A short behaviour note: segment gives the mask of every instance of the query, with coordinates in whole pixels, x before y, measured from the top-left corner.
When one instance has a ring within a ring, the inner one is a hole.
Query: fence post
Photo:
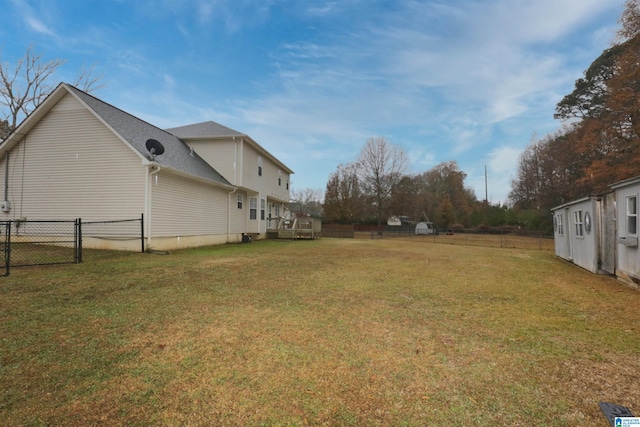
[[[75,242],[76,248],[76,258],[75,262],[78,263],[82,263],[82,223],[81,218],[77,218],[76,221],[76,240],[75,238],[76,244]]]
[[[141,252],[144,253],[145,251],[145,245],[144,226],[144,215],[142,212],[141,217]]]
[[[5,231],[6,231],[5,246],[5,262],[6,270],[5,275],[8,276],[10,275],[11,255],[11,239],[12,225],[12,221],[7,221]]]

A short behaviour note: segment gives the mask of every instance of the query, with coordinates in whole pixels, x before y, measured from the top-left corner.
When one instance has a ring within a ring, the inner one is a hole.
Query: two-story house
[[[0,220],[33,220],[54,219],[113,220],[144,217],[146,249],[162,250],[241,241],[243,234],[249,233],[259,238],[266,236],[267,217],[282,215],[289,199],[289,184],[292,171],[248,136],[215,123],[209,122],[167,130],[160,129],[72,86],[61,83],[44,102],[40,104],[0,146],[0,180],[3,192]]]

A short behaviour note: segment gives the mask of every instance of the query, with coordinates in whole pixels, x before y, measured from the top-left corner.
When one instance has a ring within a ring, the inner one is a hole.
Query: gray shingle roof
[[[159,164],[192,175],[196,176],[220,185],[232,187],[232,184],[221,175],[208,163],[196,153],[191,151],[190,147],[173,134],[152,125],[86,93],[70,85],[64,85],[76,95],[117,133],[146,158],[151,157],[145,145],[148,139],[154,139],[163,144],[165,150],[163,154],[155,157],[154,161]]]
[[[212,121],[208,121],[199,123],[167,129],[165,130],[180,138],[195,138],[218,137],[241,136],[247,136],[247,135]]]

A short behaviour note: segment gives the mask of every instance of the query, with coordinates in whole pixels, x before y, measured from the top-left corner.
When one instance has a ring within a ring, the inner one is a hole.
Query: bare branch
[[[50,78],[65,61],[60,59],[44,61],[41,54],[35,52],[33,45],[27,48],[24,56],[18,60],[13,67],[2,61],[1,50],[0,51],[0,107],[2,107],[2,114],[7,123],[0,130],[6,129],[13,130],[18,125],[19,121],[25,117],[43,101],[53,90],[54,86],[49,83]],[[0,138],[6,137],[5,132],[0,133]]]
[[[74,81],[73,85],[83,91],[89,93],[94,92],[104,87],[104,84],[102,83],[103,75],[95,75],[96,66],[95,62],[87,68],[84,63],[77,77]]]

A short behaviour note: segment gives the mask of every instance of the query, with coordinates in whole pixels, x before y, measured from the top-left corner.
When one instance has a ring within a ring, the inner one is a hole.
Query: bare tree
[[[362,215],[364,211],[362,204],[362,196],[361,187],[357,173],[357,165],[353,163],[345,165],[339,165],[336,172],[331,175],[326,187],[323,208],[323,217],[327,222],[350,223],[362,220]]]
[[[386,212],[391,200],[391,193],[394,186],[403,178],[404,174],[408,167],[408,159],[406,154],[401,147],[393,145],[385,137],[373,137],[368,139],[361,151],[358,161],[358,169],[362,186],[365,194],[371,198],[379,226]]]
[[[291,198],[289,206],[291,211],[298,217],[306,216],[310,215],[318,218],[321,214],[322,208],[322,191],[317,189],[305,188],[300,190],[292,189],[291,194]]]
[[[42,54],[35,51],[34,45],[30,45],[24,55],[13,66],[2,61],[1,49],[0,51],[0,140],[4,139],[12,131],[16,128],[20,121],[30,114],[55,88],[57,83],[51,79],[59,67],[67,61],[60,59],[44,60]],[[95,64],[87,68],[83,68],[73,84],[86,92],[99,89],[102,76],[94,76]]]
[[[0,55],[0,103],[3,107],[3,119],[7,121],[8,130],[12,131],[17,126],[19,119],[25,117],[49,95],[55,86],[49,85],[49,78],[65,61],[58,59],[44,61],[41,54],[35,52],[32,44],[27,49],[24,56],[17,61],[13,67],[1,61],[2,57]],[[7,135],[0,135],[1,139]]]

